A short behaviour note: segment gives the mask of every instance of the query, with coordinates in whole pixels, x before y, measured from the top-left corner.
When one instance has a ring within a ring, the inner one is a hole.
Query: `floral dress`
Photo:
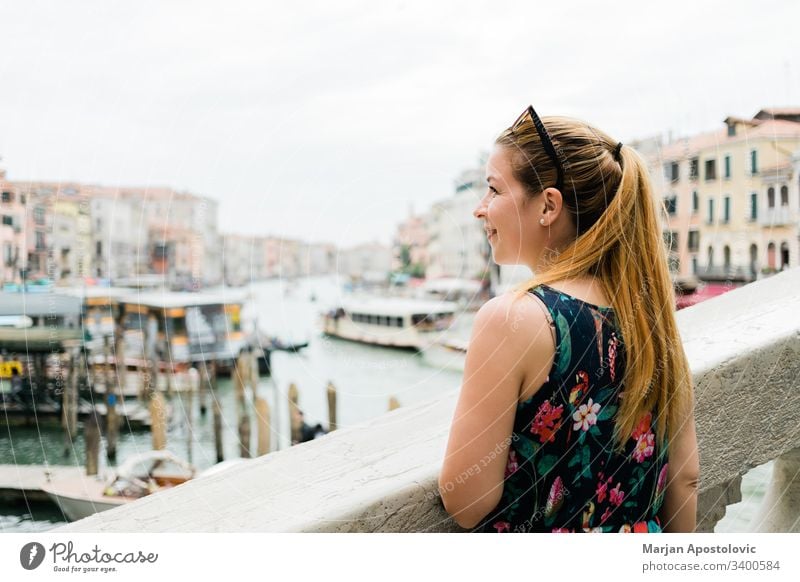
[[[625,351],[613,308],[593,305],[542,284],[529,291],[543,302],[556,335],[556,348],[553,366],[546,381],[535,395],[518,404],[508,456],[501,502],[471,531],[481,532],[661,532],[661,525],[657,513],[662,504],[668,466],[666,447],[661,447],[654,435],[655,417],[653,413],[644,414],[622,453],[614,452],[613,430],[615,413],[624,394],[621,380],[625,359]]]

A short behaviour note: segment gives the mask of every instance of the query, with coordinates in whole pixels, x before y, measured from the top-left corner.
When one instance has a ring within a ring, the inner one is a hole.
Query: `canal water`
[[[278,280],[253,283],[248,287],[251,299],[243,317],[250,321],[257,320],[262,331],[289,341],[310,341],[309,346],[297,354],[273,352],[273,375],[261,379],[258,392],[268,400],[271,409],[273,450],[287,447],[289,429],[287,391],[292,382],[299,388],[299,403],[308,424],[328,424],[326,387],[330,381],[337,389],[337,420],[340,427],[346,427],[375,417],[387,411],[390,397],[396,398],[402,406],[411,405],[459,388],[462,373],[428,366],[419,354],[370,346],[323,337],[319,334],[318,315],[341,296],[339,279],[333,277],[319,277],[291,281]],[[43,464],[82,466],[85,452],[81,437],[66,452],[62,430],[30,427],[5,427],[0,430],[0,464]],[[212,415],[200,416],[196,397],[190,406],[185,396],[174,396],[171,400],[173,415],[168,432],[168,449],[181,457],[189,459],[201,470],[216,463]],[[49,504],[0,504],[0,532],[44,531],[67,522],[60,511]],[[743,480],[743,503],[732,506],[715,531],[744,531],[758,506],[769,478],[770,464],[752,470]],[[231,379],[219,378],[219,396],[223,413],[223,443],[226,460],[239,456],[235,397]],[[150,432],[121,430],[118,446],[118,460],[151,450]],[[468,337],[472,315],[464,314],[455,322],[459,335]],[[106,468],[105,451],[101,450],[101,471]],[[253,447],[255,443],[255,427],[253,423]]]

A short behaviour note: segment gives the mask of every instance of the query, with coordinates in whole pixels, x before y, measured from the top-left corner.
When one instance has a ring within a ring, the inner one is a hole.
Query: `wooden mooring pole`
[[[337,406],[336,389],[332,382],[329,381],[327,388],[327,394],[329,417],[329,432],[334,431],[337,427]]]
[[[111,339],[107,335],[104,339],[105,372],[106,402],[106,431],[107,457],[109,461],[116,462],[118,434],[119,434],[119,418],[117,412],[117,405],[116,374],[113,373],[110,361],[111,353]]]
[[[68,359],[69,363],[68,378],[63,387],[62,400],[62,425],[64,429],[65,440],[64,441],[64,456],[68,457],[71,453],[73,449],[73,442],[77,435],[78,409],[77,383],[78,377],[78,357],[76,351],[72,350],[69,354]]]
[[[250,359],[246,353],[242,353],[237,360],[233,377],[238,408],[238,429],[240,448],[240,456],[243,458],[250,458],[250,441],[251,433],[249,411],[247,396],[245,392],[247,387],[250,383],[251,367]]]
[[[222,434],[222,413],[221,404],[218,397],[217,390],[217,385],[216,362],[212,361],[210,366],[211,386],[211,393],[213,413],[214,436],[216,452],[217,462],[222,462],[224,458]]]
[[[299,390],[295,383],[291,383],[288,390],[288,398],[290,422],[290,436],[292,445],[300,443],[302,436],[301,432],[302,426],[302,419],[300,415],[300,410],[298,405],[299,399]]]
[[[84,433],[86,453],[86,476],[98,475],[100,436],[100,429],[98,420],[96,415],[96,411],[93,409],[84,424]]]

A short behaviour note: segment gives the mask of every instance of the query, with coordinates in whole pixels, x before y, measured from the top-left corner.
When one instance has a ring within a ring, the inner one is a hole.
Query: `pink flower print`
[[[563,504],[565,493],[565,489],[561,477],[557,476],[554,481],[548,496],[545,508],[545,517],[549,518],[557,512]]]
[[[563,411],[563,404],[553,408],[550,400],[543,402],[536,414],[531,426],[530,432],[539,436],[540,443],[555,442],[555,434],[561,426],[561,418]]]
[[[611,380],[615,380],[616,371],[615,368],[615,364],[617,351],[618,341],[614,332],[612,332],[612,336],[609,340],[608,344],[609,344],[608,352],[609,356],[609,369]]]
[[[603,476],[601,472],[600,476],[601,480],[597,487],[596,491],[597,499],[598,503],[602,503],[608,495],[608,487],[612,480],[611,476],[604,481],[602,480]]]
[[[610,503],[619,507],[622,503],[624,498],[624,492],[620,490],[621,485],[622,484],[618,482],[616,486],[609,492],[610,498]]]
[[[599,403],[593,403],[592,399],[590,398],[587,403],[581,405],[577,411],[573,415],[573,419],[575,422],[573,426],[574,431],[580,430],[587,431],[589,427],[595,425],[597,421],[597,414],[600,410],[601,407]]]
[[[668,467],[668,463],[665,463],[660,472],[658,479],[657,478],[656,496],[660,496],[663,491],[666,483]]]
[[[639,436],[636,445],[632,454],[635,460],[640,463],[644,461],[647,458],[653,455],[654,449],[654,433],[647,433]]]
[[[607,507],[603,514],[602,514],[600,522],[603,523],[610,517],[612,513],[612,509],[611,507]]]
[[[506,468],[505,472],[504,479],[514,473],[519,467],[515,451],[514,449],[510,449]]]
[[[571,529],[560,527],[558,528],[553,528],[550,533],[572,533]]]
[[[510,523],[505,521],[501,521],[493,524],[493,526],[497,531],[497,533],[510,532]]]

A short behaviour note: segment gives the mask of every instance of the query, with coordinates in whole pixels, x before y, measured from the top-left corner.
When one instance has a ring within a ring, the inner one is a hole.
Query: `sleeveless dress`
[[[556,348],[553,366],[547,379],[536,394],[524,402],[518,403],[505,472],[504,488],[500,502],[471,532],[662,532],[657,513],[662,504],[667,473],[667,451],[655,437],[656,418],[653,413],[644,414],[631,437],[626,441],[623,453],[614,452],[613,430],[614,418],[624,392],[621,380],[625,362],[625,351],[613,308],[595,306],[543,284],[530,290],[543,304],[556,337]]]

